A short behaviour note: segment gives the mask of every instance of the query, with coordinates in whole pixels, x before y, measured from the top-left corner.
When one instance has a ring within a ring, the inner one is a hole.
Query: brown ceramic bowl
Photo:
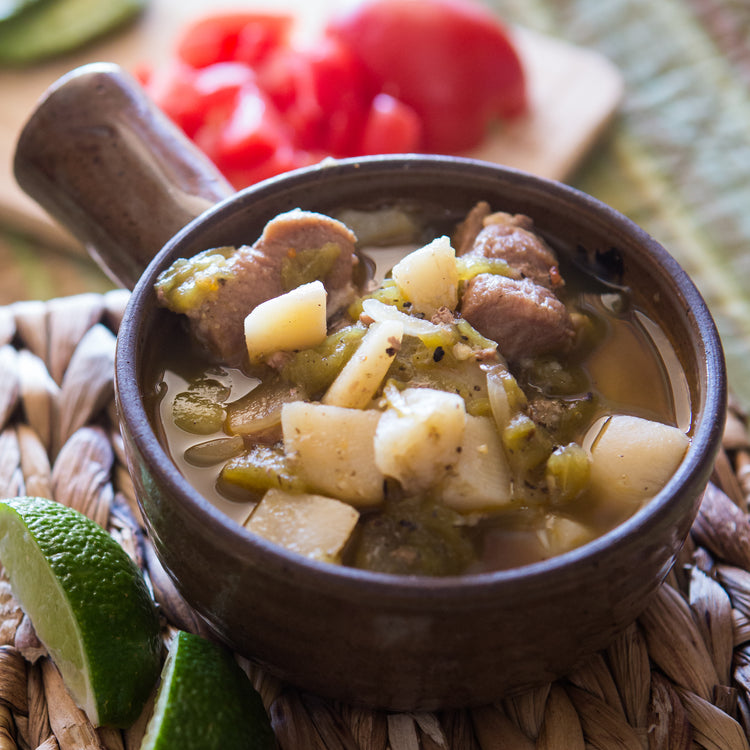
[[[660,245],[622,215],[572,188],[487,163],[431,156],[397,156],[351,160],[314,167],[273,179],[222,200],[171,237],[136,283],[119,335],[116,367],[118,404],[133,481],[158,555],[186,599],[228,643],[288,682],[325,696],[392,709],[431,709],[489,702],[506,693],[558,677],[585,656],[604,647],[639,614],[669,570],[691,526],[714,462],[724,426],[726,387],[722,350],[712,318],[691,280]],[[158,274],[174,260],[213,246],[245,242],[258,236],[269,218],[294,207],[324,211],[344,205],[367,205],[402,198],[462,213],[482,198],[499,209],[531,215],[540,231],[562,248],[613,263],[644,309],[660,321],[677,353],[690,389],[693,441],[682,464],[662,492],[625,523],[591,543],[548,561],[507,571],[443,579],[397,577],[313,562],[257,538],[228,519],[186,482],[160,444],[144,404],[145,376],[159,352],[159,332],[168,313],[157,306],[153,285]],[[18,180],[54,211],[52,195],[65,180],[66,205],[57,214],[88,214],[85,202],[72,209],[76,168],[30,154],[44,147],[32,133],[39,125],[33,118],[19,145]],[[57,186],[38,187],[57,169],[69,177],[53,179]],[[112,158],[112,147],[101,147],[95,164]],[[124,196],[133,185],[126,180],[118,189]],[[97,182],[92,166],[83,182]]]

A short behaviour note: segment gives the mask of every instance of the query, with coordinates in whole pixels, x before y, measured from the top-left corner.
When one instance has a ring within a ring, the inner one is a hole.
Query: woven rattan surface
[[[746,506],[750,490],[750,449],[744,416],[732,408],[725,432],[724,447],[692,532],[676,566],[640,618],[613,645],[559,681],[498,704],[470,710],[430,714],[387,714],[327,701],[285,686],[239,659],[264,698],[281,750],[399,750],[600,749],[703,748],[726,750],[750,747],[750,531]],[[122,454],[113,401],[113,369],[115,338],[128,293],[118,291],[0,307],[0,493],[8,497],[22,494],[47,496],[82,511],[107,528],[144,570],[163,615],[165,644],[176,628],[201,630],[201,624],[177,594],[156,560],[144,530]],[[144,721],[126,731],[93,728],[71,699],[3,579],[0,583],[0,750],[19,749],[139,748]]]

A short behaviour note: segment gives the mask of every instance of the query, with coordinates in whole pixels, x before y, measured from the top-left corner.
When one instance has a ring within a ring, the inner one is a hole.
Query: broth
[[[384,501],[359,507],[359,518],[350,537],[332,562],[393,572],[439,575],[469,573],[516,567],[560,554],[601,535],[626,519],[644,502],[613,503],[602,494],[586,488],[563,502],[549,493],[549,472],[543,481],[535,468],[528,489],[518,490],[518,476],[513,498],[496,509],[471,508],[467,513],[444,508],[432,491],[406,492],[396,481],[386,480]],[[508,366],[510,377],[520,383],[527,399],[536,405],[549,396],[571,405],[573,427],[566,428],[566,439],[590,452],[597,440],[593,426],[615,415],[627,415],[660,424],[674,425],[689,436],[691,419],[689,391],[668,337],[646,311],[635,307],[627,289],[618,289],[573,266],[558,247],[557,252],[565,281],[564,303],[587,321],[588,341],[564,356],[535,358]],[[224,461],[201,466],[185,457],[191,446],[217,440],[218,451],[231,449],[223,420],[218,430],[198,436],[176,426],[173,414],[176,400],[196,382],[214,381],[223,388],[222,405],[233,403],[257,387],[268,372],[261,367],[229,367],[215,361],[185,332],[182,319],[171,315],[163,334],[164,347],[157,369],[151,374],[151,411],[160,439],[182,473],[206,497],[240,525],[245,523],[264,496],[219,479]],[[415,244],[408,244],[401,251],[369,249],[370,254],[387,254],[389,264]],[[427,381],[417,384],[429,387],[435,371],[428,368]],[[421,557],[431,562],[414,567],[411,559]],[[569,377],[557,392],[560,371]],[[486,417],[487,409],[477,401],[476,411]],[[420,225],[420,242],[431,233]],[[381,261],[378,276],[384,275]],[[391,379],[399,379],[390,369]]]

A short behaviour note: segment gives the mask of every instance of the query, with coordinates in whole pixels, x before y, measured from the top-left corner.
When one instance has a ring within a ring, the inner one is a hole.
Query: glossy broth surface
[[[497,511],[460,514],[443,519],[438,541],[426,531],[427,541],[419,537],[423,529],[431,529],[433,519],[443,511],[427,497],[416,501],[398,491],[380,508],[362,509],[360,520],[338,563],[363,567],[361,548],[367,535],[376,539],[368,543],[387,547],[401,529],[408,529],[404,550],[412,544],[426,557],[445,555],[456,557],[455,564],[415,571],[440,575],[510,568],[538,561],[583,544],[619,524],[637,508],[611,507],[606,497],[585,491],[568,500],[562,508],[537,487]],[[566,282],[565,305],[588,319],[590,343],[566,357],[555,357],[553,364],[575,372],[581,390],[564,394],[572,402],[585,402],[586,418],[572,439],[589,450],[593,439],[592,425],[614,414],[626,414],[673,426],[690,435],[691,414],[688,388],[673,347],[657,322],[635,305],[629,291],[603,282],[575,265],[558,249],[558,255]],[[182,319],[170,315],[162,333],[164,346],[150,376],[149,404],[160,439],[180,470],[202,494],[241,525],[247,520],[260,500],[260,495],[218,481],[222,462],[200,467],[186,457],[186,451],[198,443],[227,438],[224,429],[198,436],[177,427],[173,418],[174,400],[196,381],[209,378],[226,388],[225,404],[239,399],[258,385],[263,374],[252,368],[231,368],[211,360],[185,331]],[[549,387],[544,370],[548,363],[530,362],[510,369],[529,396]],[[375,259],[379,275],[413,244],[404,248],[368,249],[366,254]],[[386,572],[415,572],[407,563],[404,570],[385,568]],[[411,556],[399,548],[394,556]]]

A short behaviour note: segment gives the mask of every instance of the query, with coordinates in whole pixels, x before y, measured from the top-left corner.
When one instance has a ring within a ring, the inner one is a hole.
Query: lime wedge
[[[228,649],[203,637],[179,630],[171,645],[164,666],[153,714],[148,724],[140,750],[272,750],[277,747],[269,719],[259,695]]]
[[[158,679],[161,647],[159,622],[155,607],[139,569],[108,533],[81,513],[53,501],[39,498],[16,498],[0,502],[0,559],[7,572],[14,593],[61,673],[70,693],[94,725],[129,727],[139,715]]]

